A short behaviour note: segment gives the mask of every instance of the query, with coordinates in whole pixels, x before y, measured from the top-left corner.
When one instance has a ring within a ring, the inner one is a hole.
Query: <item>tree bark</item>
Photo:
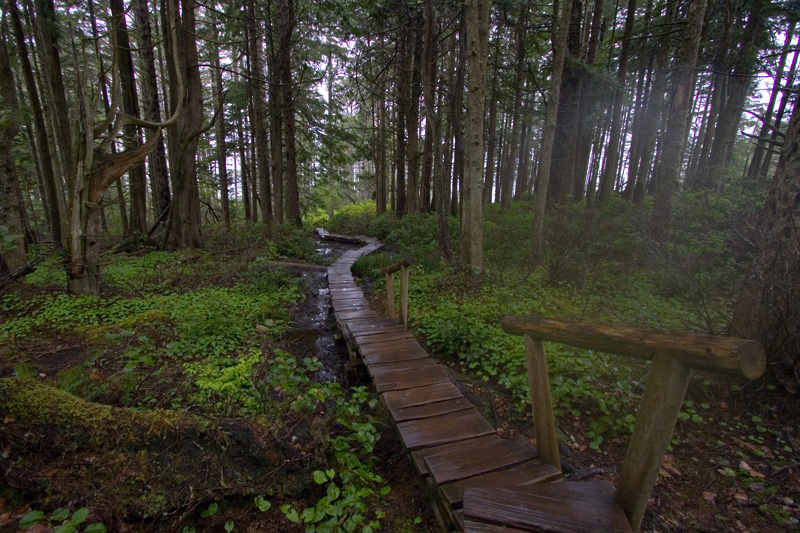
[[[469,266],[473,274],[479,274],[483,268],[483,229],[482,196],[484,169],[484,146],[483,142],[485,109],[486,76],[487,72],[490,0],[467,0],[464,15],[466,22],[466,85],[467,95],[464,139],[465,149],[463,188],[462,194],[461,241],[462,260]]]
[[[170,102],[173,114],[182,100],[183,111],[175,123],[168,128],[168,138],[173,198],[170,213],[170,231],[166,242],[171,249],[203,247],[200,232],[201,218],[196,163],[197,148],[203,120],[202,89],[196,43],[195,6],[192,0],[166,0],[169,19],[177,28],[176,37],[172,36],[173,32],[164,30],[169,44],[177,37],[178,58],[172,59],[172,54],[167,54],[170,83]],[[178,92],[180,85],[185,88],[182,95]]]
[[[272,203],[272,186],[270,178],[269,147],[264,116],[264,73],[263,52],[261,42],[260,33],[256,27],[255,8],[254,0],[248,0],[247,7],[247,24],[249,28],[249,45],[250,67],[248,81],[252,93],[253,109],[251,117],[251,127],[255,141],[255,153],[258,189],[262,218],[267,226],[274,221],[274,215]]]
[[[116,32],[116,38],[119,48],[118,60],[119,65],[123,113],[139,119],[139,109],[134,68],[129,37],[124,15],[125,9],[122,0],[110,0],[109,4],[113,20],[117,21],[116,26],[111,30]],[[140,164],[131,169],[128,174],[130,190],[130,208],[129,231],[145,234],[148,230],[146,200],[147,191],[144,164]],[[126,149],[134,149],[141,145],[141,131],[135,124],[127,124],[123,129],[123,144]]]
[[[409,27],[411,38],[411,46],[413,50],[411,54],[411,76],[409,81],[407,126],[408,138],[407,156],[408,160],[408,177],[406,185],[406,197],[405,214],[419,213],[419,178],[420,174],[419,163],[419,113],[421,86],[422,37],[419,25],[419,17],[414,13]]]
[[[44,188],[46,194],[43,199],[49,216],[51,233],[54,247],[59,250],[64,248],[66,236],[63,231],[63,217],[60,209],[59,196],[57,189],[59,179],[56,174],[45,122],[43,109],[28,52],[28,47],[16,2],[12,1],[5,2],[9,12],[17,46],[19,60],[32,110],[36,140]]]
[[[786,33],[784,43],[779,61],[774,77],[774,81],[767,109],[764,115],[764,122],[759,132],[757,143],[753,153],[747,173],[747,177],[752,180],[756,180],[758,176],[764,157],[770,132],[770,128],[777,98],[781,91],[781,86],[784,75],[784,70],[787,58],[791,50],[793,37],[797,22],[792,20]]]
[[[285,58],[282,62],[283,108],[283,117],[285,128],[286,160],[286,201],[289,221],[298,227],[302,225],[299,198],[296,152],[295,102],[291,68],[291,45],[293,28],[296,23],[294,12],[294,5],[293,0],[280,0],[279,5],[282,15],[281,47]]]
[[[765,348],[771,367],[778,378],[788,389],[796,391],[800,380],[800,282],[798,276],[800,268],[800,178],[800,106],[796,106],[792,114],[776,171],[758,226],[759,234],[750,274],[743,287],[736,304],[728,334],[758,340]]]
[[[610,140],[608,145],[606,166],[603,174],[600,179],[600,187],[598,199],[600,204],[604,205],[608,203],[617,175],[619,164],[620,152],[617,148],[620,142],[621,124],[621,115],[627,72],[627,68],[630,50],[630,46],[636,9],[636,0],[629,0],[625,25],[623,35],[623,40],[617,76],[617,85],[614,92],[614,102],[610,135]]]
[[[0,249],[8,270],[14,272],[25,265],[25,229],[23,225],[23,216],[24,210],[12,152],[13,141],[18,132],[20,123],[20,114],[13,74],[11,69],[6,40],[5,21],[3,21],[0,33],[0,224],[8,229],[8,235],[16,236],[12,245],[5,250]]]
[[[550,97],[547,103],[542,139],[541,152],[534,210],[534,224],[532,238],[532,258],[534,263],[541,260],[543,247],[544,225],[544,220],[551,170],[551,165],[561,84],[566,54],[569,21],[570,21],[573,0],[562,0],[561,13],[558,10],[559,3],[554,4],[552,37],[553,49],[553,71],[551,75],[551,85]]]
[[[161,117],[155,60],[154,47],[148,7],[148,0],[131,0],[131,6],[133,10],[135,26],[139,36],[140,52],[142,67],[139,73],[142,91],[141,111],[144,119],[151,122],[161,122]],[[163,137],[160,137],[155,149],[148,157],[148,164],[151,186],[154,214],[157,218],[170,207],[171,195],[169,187],[169,175],[167,167],[167,159]],[[145,139],[150,139],[154,132],[148,132]]]
[[[730,160],[735,139],[742,112],[753,80],[753,76],[756,65],[754,48],[754,43],[761,21],[761,16],[764,0],[753,0],[741,44],[741,48],[736,51],[736,58],[733,70],[727,81],[728,87],[727,98],[723,108],[720,112],[715,131],[714,139],[709,157],[709,168],[708,172],[700,176],[699,186],[705,188],[717,188],[725,178],[726,170]]]
[[[526,3],[522,3],[519,11],[516,30],[516,41],[514,83],[514,95],[512,116],[511,135],[509,141],[509,148],[501,179],[501,208],[507,210],[510,206],[513,197],[514,175],[517,168],[515,163],[519,153],[522,104],[526,73],[525,65],[526,53],[526,30],[528,15],[528,7]]]
[[[397,118],[396,123],[396,150],[395,154],[396,174],[396,198],[395,211],[400,217],[405,213],[406,193],[406,150],[407,146],[406,135],[406,123],[408,111],[408,84],[411,57],[408,31],[404,31],[400,37],[398,55],[399,62],[397,66],[396,99]]]
[[[686,22],[674,70],[673,87],[667,127],[663,137],[663,147],[659,157],[659,163],[652,223],[652,237],[658,242],[662,242],[666,239],[671,220],[674,194],[677,188],[683,160],[683,150],[687,123],[690,119],[692,93],[691,89],[703,26],[707,0],[689,0]]]
[[[437,44],[435,29],[436,21],[433,0],[426,0],[425,4],[424,55],[424,69],[423,77],[424,101],[426,109],[426,121],[429,125],[429,133],[433,141],[432,145],[434,198],[437,223],[437,242],[443,258],[449,262],[452,258],[448,221],[448,217],[446,184],[442,166],[442,158],[440,137],[441,119],[441,114],[435,107],[435,102]]]
[[[215,105],[220,109],[216,124],[216,151],[219,181],[219,189],[222,207],[222,218],[225,229],[229,232],[231,224],[231,219],[229,201],[229,187],[227,167],[226,120],[224,109],[225,97],[223,90],[222,71],[220,68],[219,53],[218,45],[213,45],[212,56],[212,66],[214,67],[215,97]]]

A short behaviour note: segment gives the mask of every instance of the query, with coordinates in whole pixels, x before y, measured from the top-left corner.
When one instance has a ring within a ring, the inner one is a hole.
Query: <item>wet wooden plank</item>
[[[427,353],[414,338],[410,338],[408,339],[398,339],[376,343],[368,343],[361,346],[363,353],[393,353],[407,351],[421,351]]]
[[[378,392],[382,392],[393,390],[409,389],[445,381],[449,379],[445,370],[439,365],[434,363],[432,366],[426,366],[415,368],[410,368],[399,370],[377,371],[373,371],[374,366],[388,366],[386,365],[372,365],[369,369]],[[426,358],[412,361],[430,361],[430,359]]]
[[[561,472],[551,465],[543,463],[539,460],[532,460],[515,465],[511,468],[487,473],[443,485],[440,488],[442,495],[447,503],[452,507],[460,507],[464,492],[468,487],[497,488],[506,488],[554,482],[561,479]]]
[[[424,405],[391,410],[390,413],[395,422],[400,422],[442,415],[475,407],[470,401],[463,397]]]
[[[412,341],[417,342],[410,332],[403,330],[404,331],[386,332],[382,334],[372,335],[368,335],[354,334],[354,336],[358,341],[360,345],[368,346],[373,344],[394,342],[395,341]]]
[[[586,482],[568,482],[537,485],[517,489],[499,488],[467,488],[464,493],[464,518],[482,522],[507,525],[529,531],[572,532],[631,532],[624,510],[614,500],[614,484],[607,481],[590,481]]]
[[[393,324],[378,323],[372,326],[366,325],[360,325],[354,329],[349,321],[347,325],[348,331],[354,336],[363,337],[361,336],[379,335],[385,333],[401,332],[406,331],[405,327],[397,324],[395,321]]]
[[[335,314],[338,321],[344,321],[356,318],[366,318],[375,317],[378,315],[370,309],[366,308],[366,309],[349,310],[345,310],[341,311],[335,310]]]
[[[419,359],[424,359],[429,358],[428,354],[422,348],[417,345],[416,348],[411,348],[399,351],[381,351],[379,348],[372,351],[359,350],[364,361],[367,365],[391,363]]]
[[[428,358],[423,359],[380,364],[373,364],[368,369],[371,376],[378,376],[392,373],[426,368],[430,369],[437,368],[441,368],[441,366],[432,359]]]
[[[463,529],[465,533],[526,533],[525,530],[518,529],[501,525],[481,523],[467,518],[464,522]]]
[[[454,453],[464,446],[484,445],[493,445],[499,443],[502,439],[495,433],[475,438],[470,441],[457,442],[429,448],[427,448],[412,452],[411,456],[412,460],[420,474],[426,476],[428,475],[425,462],[428,455],[438,453]]]
[[[494,429],[475,408],[440,416],[398,423],[397,427],[406,448],[412,451],[424,447],[429,447],[456,441],[460,441],[488,434],[494,433]]]
[[[425,457],[426,469],[438,485],[452,482],[496,470],[502,469],[534,459],[536,455],[533,447],[524,439],[518,437],[511,439],[502,439],[498,442],[490,443],[485,441],[469,443],[465,443],[461,448],[446,453],[438,452],[431,453]]]
[[[451,382],[442,382],[437,384],[420,387],[413,389],[398,391],[391,391],[382,394],[383,401],[389,410],[402,409],[410,407],[419,406],[452,399],[462,398],[463,396],[457,387]]]

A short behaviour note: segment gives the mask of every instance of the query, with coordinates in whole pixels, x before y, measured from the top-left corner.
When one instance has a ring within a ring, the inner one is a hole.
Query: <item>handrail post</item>
[[[401,268],[401,284],[400,307],[400,321],[404,326],[408,327],[408,299],[409,277],[409,267],[404,264]]]
[[[538,454],[541,461],[553,466],[561,472],[561,467],[555,421],[552,405],[551,393],[544,342],[525,333],[524,341],[529,384]]]
[[[675,358],[665,355],[656,355],[653,360],[631,438],[628,444],[616,493],[614,498],[626,512],[632,529],[636,532],[640,526],[653,488],[657,480],[660,469],[682,406],[689,379],[690,370]]]
[[[390,272],[386,272],[385,275],[386,292],[388,317],[391,319],[396,319],[395,304],[394,285],[393,278],[393,274]]]

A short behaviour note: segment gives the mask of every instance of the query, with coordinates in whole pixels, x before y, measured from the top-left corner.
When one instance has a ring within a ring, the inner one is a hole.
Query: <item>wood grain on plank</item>
[[[400,409],[453,399],[464,397],[457,387],[451,382],[443,382],[441,383],[420,387],[413,389],[387,392],[382,395],[383,400],[389,410]]]
[[[475,437],[494,433],[494,429],[475,408],[446,415],[398,423],[397,427],[406,448],[410,450],[469,439]]]
[[[469,488],[465,490],[463,504],[466,519],[507,525],[529,531],[574,532],[630,532],[631,528],[622,508],[613,501],[614,486],[610,481],[570,482],[536,485],[517,489],[499,488]]]
[[[399,422],[441,415],[467,409],[475,406],[465,398],[459,398],[423,405],[390,410],[390,414],[395,422]]]
[[[465,443],[461,448],[445,453],[433,453],[425,457],[426,468],[436,483],[440,485],[496,470],[502,469],[534,459],[536,455],[533,448],[525,439],[519,438],[501,439],[493,443],[487,442]]]
[[[561,472],[550,465],[537,460],[532,460],[515,465],[511,468],[490,472],[440,486],[440,491],[447,502],[452,506],[460,506],[463,499],[463,494],[466,489],[472,487],[493,488],[504,488],[554,482],[561,479]]]

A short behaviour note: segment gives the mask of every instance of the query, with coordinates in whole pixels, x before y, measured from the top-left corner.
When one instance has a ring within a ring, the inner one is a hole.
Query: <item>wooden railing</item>
[[[407,327],[408,321],[408,298],[409,268],[416,260],[412,257],[407,257],[399,262],[385,267],[380,271],[385,275],[386,286],[387,306],[389,318],[393,319],[397,318],[395,308],[394,282],[393,273],[400,270],[401,274],[400,284],[400,322]]]
[[[741,375],[754,380],[766,369],[766,358],[762,347],[755,341],[699,334],[667,333],[620,326],[605,326],[533,317],[505,316],[500,324],[507,333],[523,335],[538,452],[542,461],[560,468],[560,462],[544,342],[551,341],[607,353],[653,360],[632,435],[629,442],[614,498],[625,511],[634,531],[639,528],[651,493],[654,486],[683,403],[691,369],[701,369],[721,373]]]

